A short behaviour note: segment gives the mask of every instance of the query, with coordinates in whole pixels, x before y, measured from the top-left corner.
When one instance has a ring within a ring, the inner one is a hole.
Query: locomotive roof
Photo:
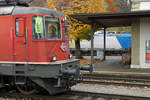
[[[60,16],[64,17],[64,15],[60,12],[56,10],[52,9],[45,8],[39,7],[29,7],[15,6],[4,6],[0,7],[0,15],[6,15],[21,14],[29,14],[33,13],[48,14],[52,14],[56,16]]]

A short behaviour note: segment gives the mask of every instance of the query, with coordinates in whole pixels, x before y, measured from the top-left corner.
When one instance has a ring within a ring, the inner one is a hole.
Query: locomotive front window
[[[33,25],[32,23],[33,27],[32,25],[33,30],[33,34],[32,34],[34,39],[44,39],[44,33],[43,24],[44,26],[43,21],[43,17],[41,16],[34,16],[33,19]]]
[[[65,26],[65,40],[69,40],[68,30]]]
[[[60,24],[59,18],[52,17],[46,16],[45,19],[46,35],[47,39],[56,40],[61,39],[61,35]]]

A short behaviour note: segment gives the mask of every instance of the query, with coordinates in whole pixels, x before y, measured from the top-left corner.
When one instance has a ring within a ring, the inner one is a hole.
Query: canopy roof
[[[150,10],[146,10],[148,11],[139,11],[123,12],[119,12],[111,13],[113,12],[101,13],[93,13],[83,14],[85,13],[81,14],[75,14],[69,15],[72,17],[79,20],[80,21],[81,21],[86,24],[96,24],[100,27],[118,27],[127,26],[131,26],[133,19],[137,19],[145,17],[150,17]]]

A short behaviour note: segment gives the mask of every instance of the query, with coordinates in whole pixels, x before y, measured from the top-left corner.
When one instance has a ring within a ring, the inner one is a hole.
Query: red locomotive
[[[58,11],[45,8],[35,7],[25,7],[27,4],[21,0],[18,0],[14,3],[15,0],[1,0],[0,3],[2,5],[0,8],[0,48],[1,46],[0,53],[0,88],[8,86],[12,87],[16,87],[20,91],[23,93],[32,93],[38,90],[38,89],[43,90],[41,89],[47,90],[48,93],[51,94],[59,93],[66,90],[77,82],[74,81],[79,77],[80,73],[80,69],[79,60],[71,59],[70,60],[70,56],[68,40],[68,36],[66,31],[67,25],[65,25],[65,17]]]

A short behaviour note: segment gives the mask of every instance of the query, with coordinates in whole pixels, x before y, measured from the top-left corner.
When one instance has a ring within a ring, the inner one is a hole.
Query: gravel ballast
[[[71,90],[74,91],[81,91],[85,92],[100,93],[111,94],[124,95],[133,96],[146,97],[150,97],[150,88],[144,87],[143,88],[139,87],[126,87],[122,86],[106,85],[90,84],[85,84],[79,83],[81,84],[78,84],[72,87]]]

